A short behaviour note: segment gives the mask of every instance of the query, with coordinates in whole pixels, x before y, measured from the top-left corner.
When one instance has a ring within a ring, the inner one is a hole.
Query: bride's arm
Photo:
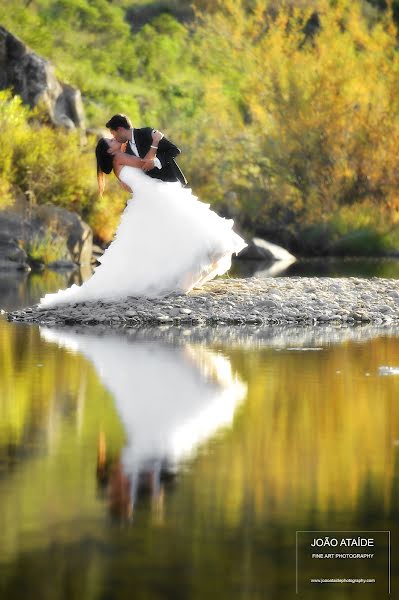
[[[133,191],[128,185],[121,180],[120,180],[118,176],[116,176],[121,187],[126,191],[130,193],[134,192]]]

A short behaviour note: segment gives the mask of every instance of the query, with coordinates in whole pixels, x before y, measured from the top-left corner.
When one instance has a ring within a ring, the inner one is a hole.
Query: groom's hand
[[[150,170],[154,169],[154,159],[144,159],[143,165],[142,166],[142,170],[146,172]]]
[[[164,136],[164,134],[157,130],[153,130],[152,135],[152,139],[154,144],[155,142],[156,146]]]

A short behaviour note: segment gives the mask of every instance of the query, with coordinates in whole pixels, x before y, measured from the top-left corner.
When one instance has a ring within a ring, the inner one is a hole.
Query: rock
[[[278,304],[275,301],[271,300],[265,300],[256,305],[259,308],[270,310],[276,309],[278,308]]]
[[[346,292],[338,295],[331,278],[310,278],[293,277],[266,280],[255,278],[248,280],[220,279],[209,282],[203,287],[199,296],[195,290],[185,297],[187,308],[181,308],[183,296],[175,296],[176,304],[170,295],[165,299],[148,299],[130,297],[116,302],[89,302],[48,309],[35,307],[31,309],[7,314],[10,320],[37,322],[44,320],[54,320],[61,324],[80,323],[91,325],[102,321],[104,325],[124,328],[182,326],[186,323],[197,326],[232,325],[248,323],[252,326],[271,324],[276,325],[318,325],[337,327],[368,323],[381,324],[399,323],[399,306],[394,302],[392,293],[399,293],[399,281],[378,279],[372,281],[350,278],[339,280],[339,284]],[[359,302],[359,296],[368,293],[375,299],[366,309]],[[314,290],[315,298],[303,292],[311,285]],[[270,299],[274,293],[282,303]],[[389,288],[391,295],[384,295]],[[382,298],[386,299],[387,304],[382,303]],[[212,298],[212,304],[205,301]],[[248,293],[252,299],[248,303]]]
[[[100,246],[96,244],[93,244],[92,249],[93,255],[96,255],[94,256],[99,257],[103,255],[104,251],[104,249]]]
[[[61,82],[56,78],[53,65],[48,61],[36,54],[19,39],[0,25],[0,89],[12,88],[15,94],[19,95],[24,103],[32,107],[40,106],[47,114],[53,124],[71,129],[77,128],[83,131],[85,130],[85,116],[80,91],[68,85]]]
[[[93,236],[92,231],[88,224],[84,222],[78,214],[50,204],[36,206],[33,221],[34,225],[38,228],[43,227],[49,228],[60,236],[65,238],[72,262],[82,265],[90,265],[92,254],[92,242]]]
[[[262,239],[255,237],[249,242],[247,247],[242,250],[237,256],[238,259],[253,260],[269,260],[270,262],[279,261],[289,261],[294,262],[296,259],[291,253],[277,245],[273,244]]]
[[[30,270],[29,263],[28,265],[26,252],[20,246],[17,238],[14,238],[0,231],[0,270]]]
[[[376,307],[379,312],[385,314],[392,314],[394,313],[394,309],[391,307],[387,305],[379,305]]]
[[[41,238],[45,241],[49,234],[65,239],[69,256],[60,257],[51,268],[74,268],[74,263],[82,266],[90,265],[92,250],[92,230],[77,214],[62,208],[56,207],[50,204],[34,206],[29,208],[28,202],[24,201],[18,205],[0,212],[0,261],[4,268],[29,269],[25,248],[27,248],[32,240],[37,240]]]

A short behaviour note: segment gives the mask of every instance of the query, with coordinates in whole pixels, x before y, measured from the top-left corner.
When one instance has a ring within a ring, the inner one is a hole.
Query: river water
[[[399,330],[394,328],[246,328],[129,330],[122,332],[71,328],[55,330],[33,325],[12,324],[1,318],[0,327],[0,600],[41,599],[95,600],[116,599],[289,599],[298,597],[335,599],[388,597],[388,554],[378,554],[369,564],[376,574],[376,584],[309,584],[310,575],[327,576],[328,568],[304,561],[297,531],[318,531],[311,536],[334,538],[334,531],[364,532],[356,535],[371,539],[375,531],[391,532],[391,593],[398,593],[399,485]],[[68,278],[56,273],[28,277],[0,277],[0,308],[10,309],[36,302],[43,293],[63,287]],[[366,562],[357,560],[349,569],[360,576]]]

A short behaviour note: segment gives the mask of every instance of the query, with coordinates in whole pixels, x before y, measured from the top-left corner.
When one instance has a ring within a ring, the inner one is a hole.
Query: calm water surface
[[[88,329],[53,329],[0,322],[0,599],[162,599],[295,599],[296,530],[391,530],[393,548],[392,597],[399,593],[397,542],[399,538],[399,370],[399,331],[394,329],[242,329],[133,331],[122,333],[98,332]],[[4,308],[27,304],[63,285],[62,276],[51,274],[45,277],[0,281],[0,305]],[[305,598],[362,598],[389,597],[372,586],[340,586],[298,595]]]

